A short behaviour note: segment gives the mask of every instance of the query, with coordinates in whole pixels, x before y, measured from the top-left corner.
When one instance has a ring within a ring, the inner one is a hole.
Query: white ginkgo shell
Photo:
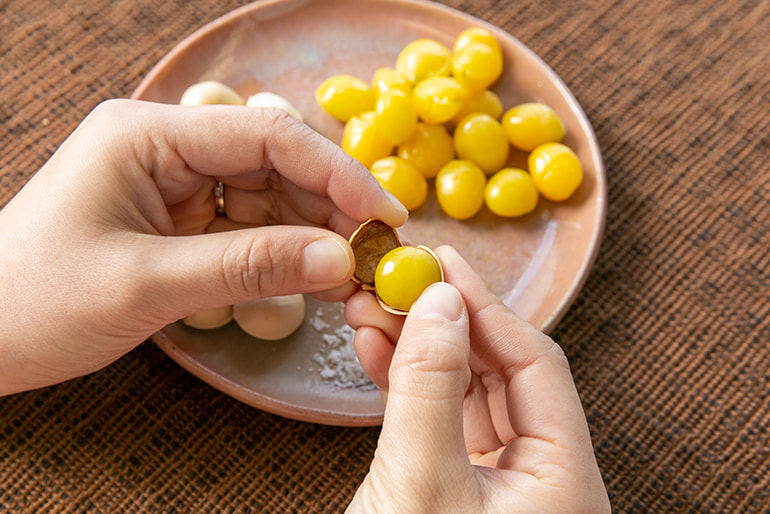
[[[245,101],[243,97],[233,89],[222,83],[213,80],[195,83],[187,88],[182,95],[179,105],[192,106],[221,104],[228,105],[244,105]]]
[[[227,324],[233,320],[233,309],[231,305],[221,307],[198,312],[186,317],[182,320],[185,325],[195,329],[208,330],[219,328]]]
[[[235,304],[233,308],[233,318],[243,331],[255,338],[266,340],[278,340],[287,337],[300,327],[304,319],[305,313],[305,302],[303,294],[280,296],[251,300]]]
[[[301,114],[288,100],[281,96],[274,93],[263,91],[247,97],[246,105],[252,107],[272,107],[281,109],[302,122],[303,118]]]

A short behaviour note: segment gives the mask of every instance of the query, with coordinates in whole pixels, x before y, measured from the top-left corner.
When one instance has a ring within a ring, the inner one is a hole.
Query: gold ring
[[[215,213],[220,216],[226,216],[224,197],[224,183],[217,181],[213,189],[213,194],[215,202]]]

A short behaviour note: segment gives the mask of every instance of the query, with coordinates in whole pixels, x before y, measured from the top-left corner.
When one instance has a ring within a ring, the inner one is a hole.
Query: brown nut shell
[[[352,280],[361,286],[363,290],[372,291],[381,307],[388,313],[407,316],[408,312],[390,306],[381,299],[375,289],[375,273],[379,262],[389,251],[404,245],[395,229],[378,219],[369,219],[354,232],[349,241],[354,254],[356,266]],[[415,246],[430,254],[435,259],[440,271],[441,280],[444,281],[444,272],[439,259],[432,250],[424,246]]]
[[[355,259],[355,271],[352,278],[354,282],[361,285],[363,290],[374,290],[374,278],[377,265],[382,257],[392,249],[402,246],[402,243],[394,228],[377,219],[370,219],[362,224],[353,234],[349,240]]]

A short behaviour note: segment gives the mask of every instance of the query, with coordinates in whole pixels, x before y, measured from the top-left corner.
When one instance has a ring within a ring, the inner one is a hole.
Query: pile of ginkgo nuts
[[[554,109],[538,101],[514,106],[505,111],[499,96],[491,89],[504,70],[502,49],[493,34],[484,28],[473,27],[460,32],[451,50],[436,40],[425,38],[415,40],[404,47],[398,56],[394,68],[378,68],[369,83],[353,75],[342,74],[329,77],[315,91],[316,102],[329,114],[345,124],[340,147],[367,167],[383,186],[411,211],[421,207],[427,196],[427,180],[435,179],[437,199],[443,211],[452,218],[463,220],[473,217],[485,204],[491,212],[502,217],[517,217],[533,212],[541,195],[551,201],[563,201],[570,197],[582,182],[583,174],[581,163],[575,153],[563,143],[566,128]],[[507,167],[511,146],[528,153],[528,170]]]

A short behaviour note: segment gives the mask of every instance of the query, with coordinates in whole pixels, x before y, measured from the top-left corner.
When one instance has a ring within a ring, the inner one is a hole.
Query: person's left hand
[[[328,299],[341,299],[351,292],[344,289],[353,271],[353,254],[345,238],[366,218],[377,217],[396,227],[406,221],[407,212],[382,190],[371,174],[334,144],[282,111],[234,106],[182,107],[115,99],[97,107],[21,191],[0,212],[0,394],[7,394],[53,383],[94,371],[115,360],[164,326],[192,313],[259,297],[314,291]],[[224,182],[227,219],[216,217],[212,190],[217,180]]]

